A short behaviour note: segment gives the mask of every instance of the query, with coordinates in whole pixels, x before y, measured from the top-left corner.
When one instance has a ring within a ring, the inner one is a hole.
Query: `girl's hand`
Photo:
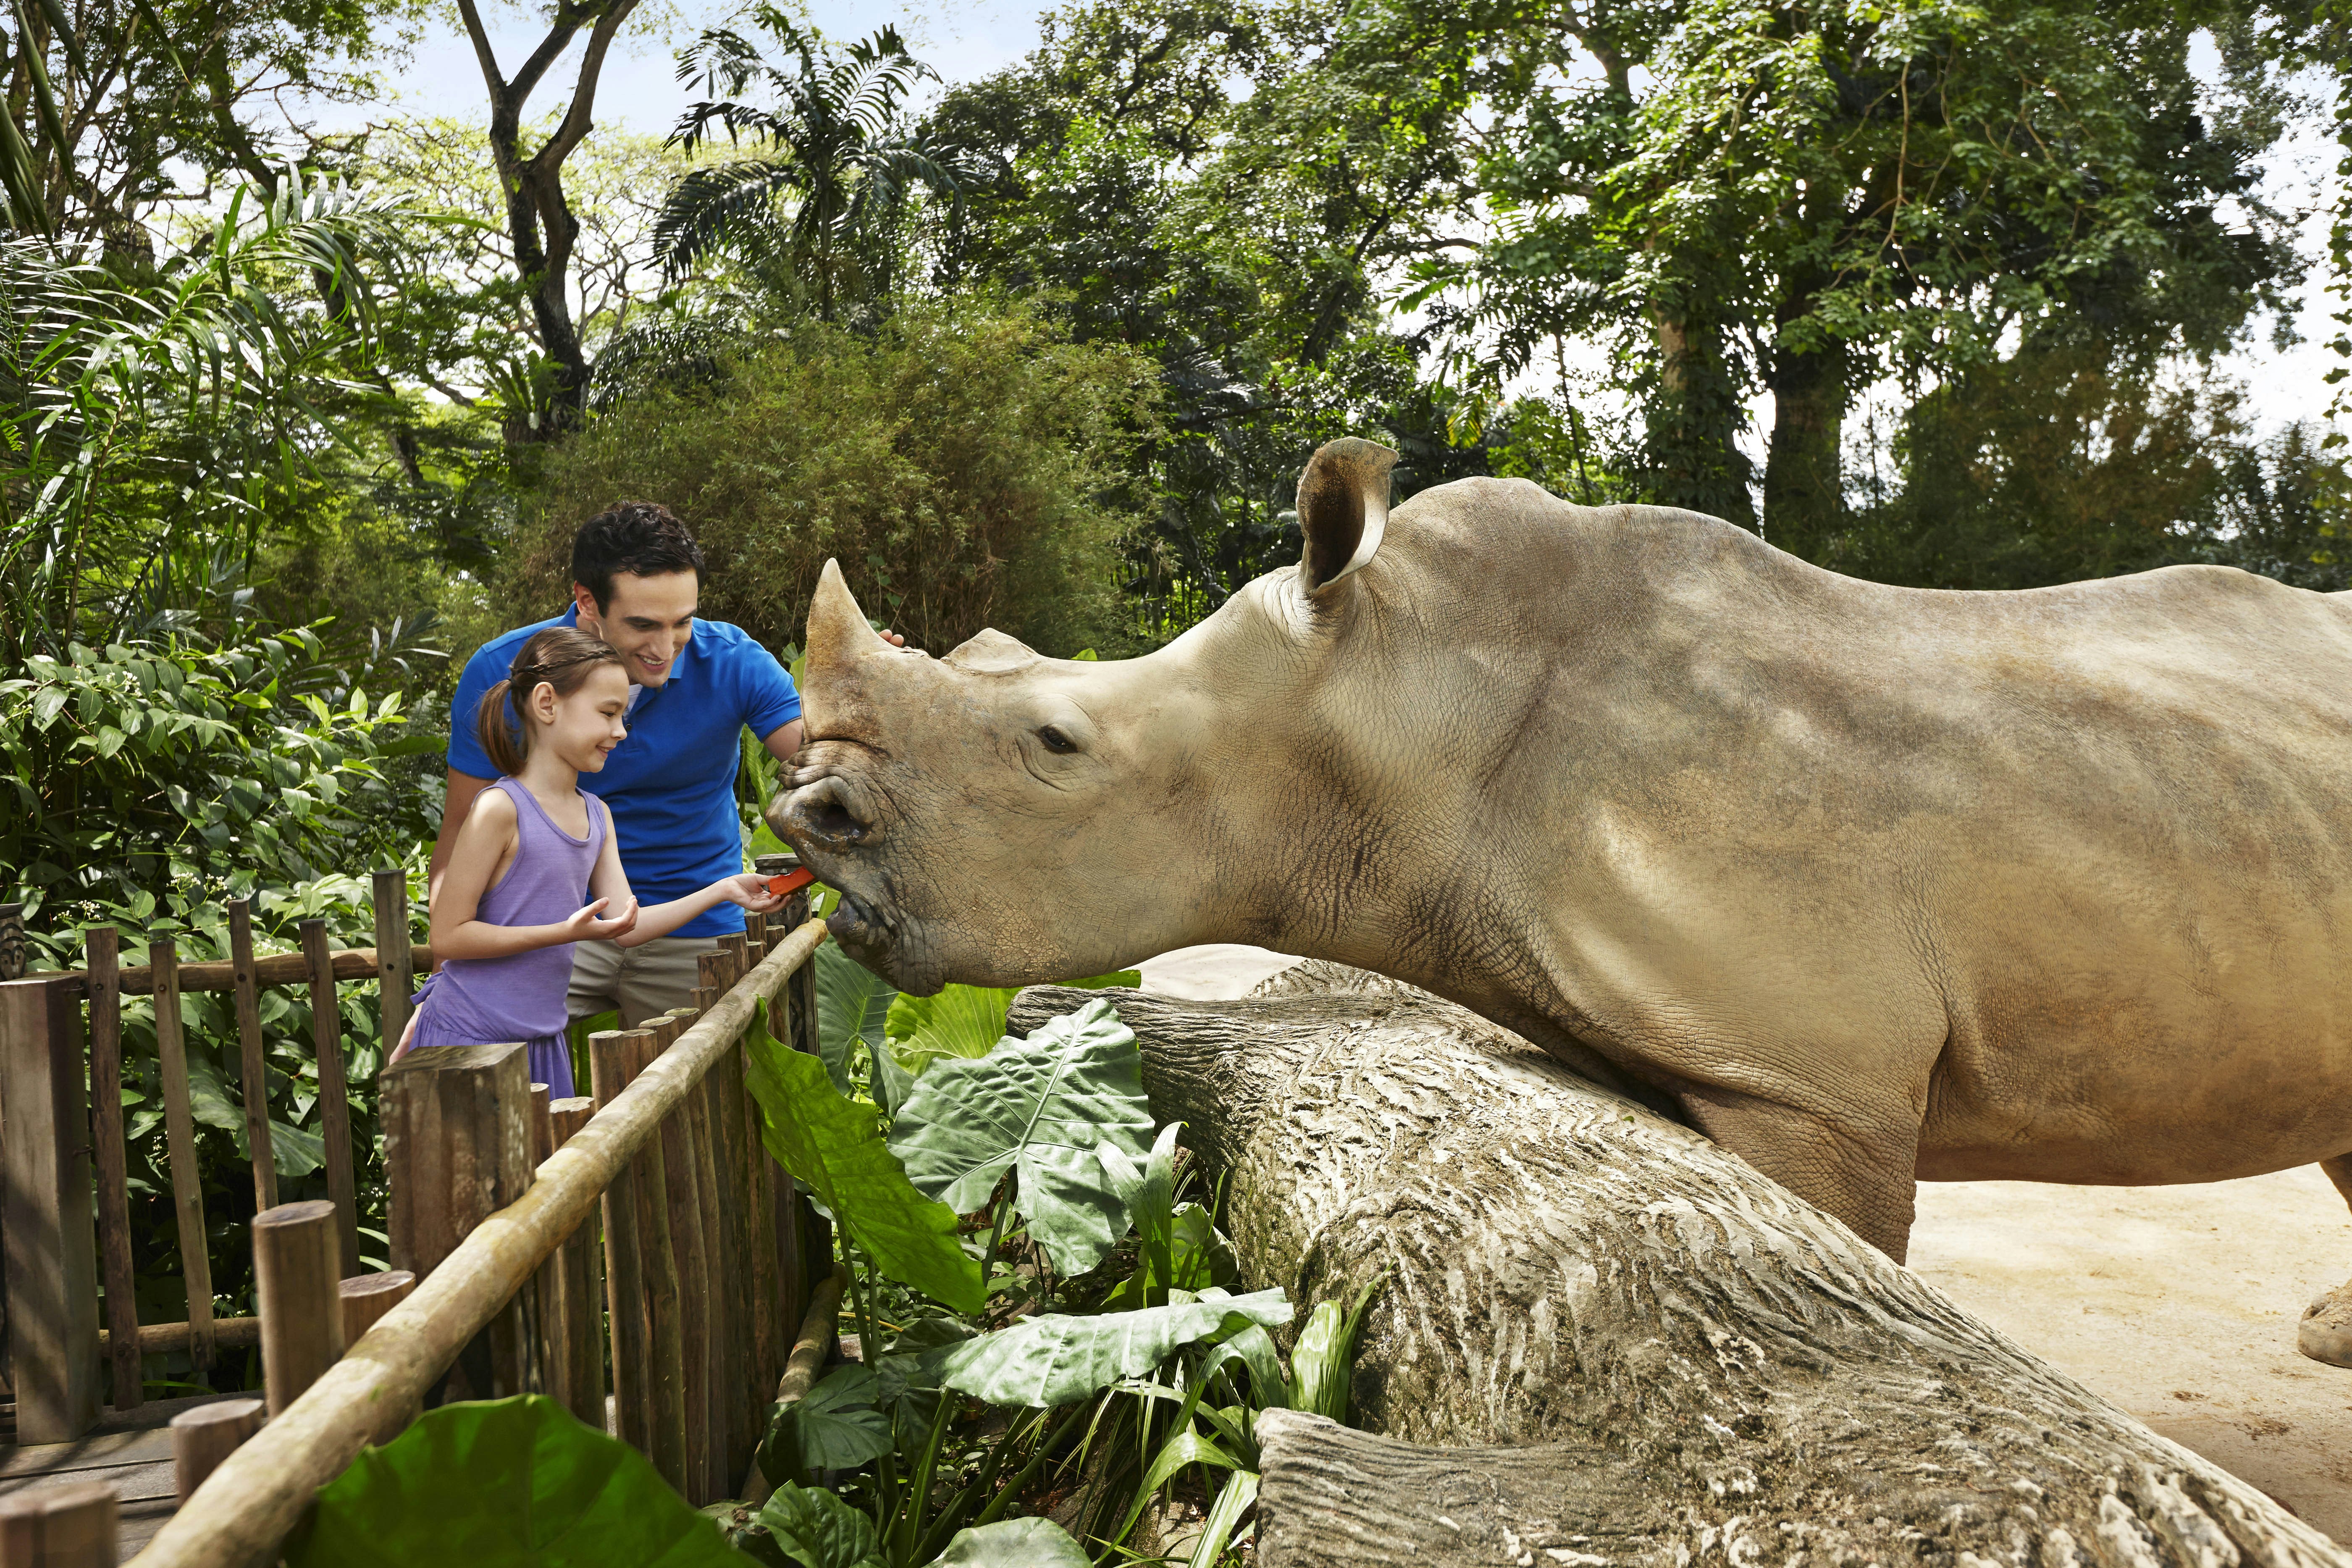
[[[600,919],[599,915],[612,901],[608,899],[599,899],[585,906],[562,924],[560,942],[614,940],[629,933],[636,924],[639,904],[633,895],[612,919]]]
[[[768,891],[766,877],[756,873],[745,873],[724,879],[712,886],[727,900],[752,912],[768,913],[781,908],[785,899]]]

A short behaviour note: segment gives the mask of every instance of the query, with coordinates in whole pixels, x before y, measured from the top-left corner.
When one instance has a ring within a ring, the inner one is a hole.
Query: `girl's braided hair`
[[[559,699],[577,691],[596,667],[603,664],[622,665],[622,655],[607,643],[574,627],[560,626],[541,630],[526,640],[514,659],[508,678],[494,684],[484,695],[477,714],[478,733],[486,752],[503,775],[518,775],[525,763],[530,731],[525,709],[531,693],[542,683],[551,686]]]

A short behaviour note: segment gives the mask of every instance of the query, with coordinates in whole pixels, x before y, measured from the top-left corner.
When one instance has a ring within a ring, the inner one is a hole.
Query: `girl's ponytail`
[[[524,764],[525,747],[508,717],[509,695],[514,681],[502,678],[485,692],[477,712],[477,732],[483,748],[501,775],[519,775]]]
[[[540,684],[551,684],[559,699],[578,690],[593,669],[602,664],[622,665],[622,655],[610,645],[574,627],[558,626],[541,631],[527,639],[512,662],[509,678],[494,684],[483,696],[477,715],[477,734],[492,763],[503,775],[519,775],[527,758],[530,725],[525,705]]]

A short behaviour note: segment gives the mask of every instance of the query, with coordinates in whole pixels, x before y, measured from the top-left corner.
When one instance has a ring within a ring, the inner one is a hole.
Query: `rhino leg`
[[[1916,1118],[1873,1117],[1844,1107],[1835,1115],[1801,1110],[1728,1091],[1698,1088],[1678,1095],[1690,1120],[1706,1136],[1792,1193],[1832,1215],[1897,1264],[1905,1260],[1915,1209],[1918,1127]]]
[[[2306,1356],[2333,1365],[2352,1368],[2352,1282],[2320,1296],[2306,1309],[2298,1330],[2298,1349]],[[2352,1203],[2352,1153],[2321,1162],[2321,1166],[2348,1203]]]

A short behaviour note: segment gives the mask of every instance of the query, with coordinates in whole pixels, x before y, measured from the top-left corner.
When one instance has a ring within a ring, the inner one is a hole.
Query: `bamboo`
[[[478,1226],[410,1299],[389,1313],[292,1407],[235,1453],[163,1529],[137,1561],[145,1568],[226,1568],[277,1550],[319,1489],[339,1475],[374,1431],[383,1411],[411,1408],[467,1340],[485,1326],[546,1255],[577,1226],[629,1159],[654,1139],[660,1121],[747,1025],[756,1001],[780,988],[824,937],[824,927],[812,921],[782,944],[746,986],[738,988],[635,1082],[621,1092],[549,1161],[539,1180],[518,1202]]]
[[[205,962],[179,965],[177,972],[180,993],[226,993],[235,990],[234,962]],[[306,952],[261,956],[254,963],[255,983],[261,986],[299,984],[310,977],[310,964]],[[375,947],[336,951],[331,955],[335,978],[342,982],[376,978],[381,971]],[[152,966],[122,968],[120,976],[121,991],[125,996],[152,994],[154,987]],[[412,969],[429,969],[432,960],[431,949],[424,944],[411,944]]]
[[[408,1018],[413,975],[413,955],[409,934],[407,883],[404,870],[388,868],[373,873],[373,887],[378,975],[381,1002],[381,1039],[387,1057],[401,1037]]]
[[[847,1278],[845,1270],[838,1269],[817,1286],[784,1368],[779,1376],[774,1401],[778,1405],[792,1404],[805,1396],[822,1373],[837,1331],[837,1317]],[[772,1492],[772,1488],[754,1458],[745,1476],[740,1496],[752,1508],[759,1508]]]
[[[654,1376],[651,1384],[654,1406],[654,1466],[683,1499],[694,1496],[694,1454],[703,1447],[688,1413],[701,1414],[701,1363],[687,1362],[687,1307],[684,1270],[679,1265],[679,1226],[673,1216],[679,1199],[679,1175],[687,1175],[677,1148],[677,1111],[661,1121],[661,1134],[645,1144],[645,1310],[654,1331]],[[630,1030],[630,1060],[641,1073],[658,1058],[658,1035],[653,1030]]]
[[[108,1328],[112,1331],[110,1359],[114,1408],[120,1413],[136,1408],[142,1401],[142,1374],[127,1194],[127,1155],[121,1104],[121,1022],[119,980],[119,931],[111,923],[89,928],[87,933],[92,1133],[97,1179],[98,1226]]]
[[[341,1356],[343,1349],[342,1313],[339,1287],[341,1246],[333,1205],[321,1199],[277,1205],[257,1215],[252,1226],[253,1256],[262,1330],[261,1345],[267,1402],[272,1416],[282,1412]]]
[[[565,1318],[570,1305],[563,1293],[563,1260],[560,1249],[542,1262],[531,1287],[536,1307],[534,1352],[539,1370],[540,1390],[570,1408],[572,1403],[568,1384],[571,1367],[566,1352],[570,1338]],[[535,1170],[551,1155],[556,1145],[550,1086],[534,1082],[530,1087],[531,1159]]]
[[[82,1481],[15,1493],[0,1499],[0,1563],[11,1568],[112,1568],[117,1561],[119,1504],[111,1488],[99,1481]]]
[[[214,1402],[180,1413],[169,1421],[177,1498],[184,1504],[231,1453],[262,1428],[266,1403],[258,1398]]]
[[[266,1058],[259,1017],[249,900],[238,899],[227,901],[236,1020],[239,1042],[246,1130],[257,1214],[278,1206],[278,1197],[272,1131],[269,1125]]]
[[[358,1275],[339,1280],[337,1297],[341,1321],[342,1342],[347,1347],[356,1343],[374,1323],[415,1291],[416,1274],[405,1269]]]
[[[646,1179],[641,1159],[620,1168],[604,1193],[602,1213],[606,1260],[607,1300],[611,1331],[614,1436],[649,1456],[652,1445],[648,1383],[651,1370],[650,1332],[646,1319],[639,1193]],[[598,1115],[615,1102],[631,1085],[630,1046],[620,1031],[602,1031],[589,1036],[592,1076]]]
[[[151,967],[155,979],[154,1017],[166,1110],[167,1147],[191,1334],[190,1352],[198,1368],[208,1368],[213,1362],[212,1288],[182,1018],[176,980],[176,946],[170,939],[151,945]]]
[[[329,1198],[337,1210],[342,1271],[355,1276],[361,1268],[346,1071],[341,1048],[341,1022],[334,958],[329,950],[325,921],[315,919],[300,922],[299,932],[309,984],[313,1043],[319,1076],[322,1141],[324,1144]]]
[[[593,1210],[564,1241],[557,1255],[562,1262],[566,1338],[562,1349],[566,1362],[565,1385],[573,1415],[600,1431],[607,1428],[604,1384],[603,1286],[597,1216]],[[561,1149],[587,1123],[596,1106],[592,1099],[576,1097],[551,1102],[555,1147]]]

